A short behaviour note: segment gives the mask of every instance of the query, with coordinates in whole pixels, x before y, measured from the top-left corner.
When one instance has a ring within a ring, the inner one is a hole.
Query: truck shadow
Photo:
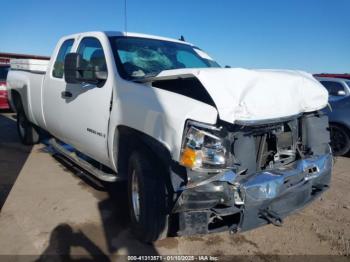
[[[47,247],[43,253],[36,261],[100,261],[110,261],[109,257],[94,243],[80,230],[74,231],[70,225],[66,224],[61,224],[56,226],[51,233],[48,247]],[[90,258],[83,256],[79,254],[71,255],[71,247],[80,247],[88,254]]]
[[[0,114],[0,176],[1,174],[0,183],[0,211],[4,204],[15,182],[31,151],[32,147],[22,145],[17,135],[15,118],[13,114],[2,114],[6,112],[1,111]]]
[[[61,224],[52,231],[49,245],[38,261],[47,261],[42,259],[50,258],[53,253],[56,259],[76,259],[76,256],[70,257],[70,247],[74,247],[79,246],[83,248],[90,254],[97,255],[99,259],[105,259],[104,255],[112,257],[116,255],[159,255],[153,244],[145,244],[137,240],[131,233],[129,228],[130,222],[128,201],[127,194],[127,186],[126,182],[108,183],[102,183],[85,174],[75,165],[60,155],[54,154],[53,156],[62,166],[66,170],[78,177],[85,186],[96,198],[101,199],[98,203],[98,207],[103,227],[103,231],[104,239],[96,241],[96,244],[87,242],[86,236],[77,236],[69,226],[65,224]],[[90,230],[83,225],[77,225],[78,232]],[[78,240],[74,240],[66,241],[67,235],[71,235],[71,238],[78,237]],[[106,246],[107,254],[105,255],[99,247]],[[48,153],[52,153],[49,147],[45,148]],[[86,239],[80,242],[79,239]],[[59,252],[54,251],[59,250]]]

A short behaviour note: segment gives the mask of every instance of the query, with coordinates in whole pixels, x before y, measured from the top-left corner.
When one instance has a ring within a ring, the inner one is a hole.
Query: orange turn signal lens
[[[182,165],[187,167],[192,168],[194,166],[196,159],[196,151],[190,148],[186,147],[183,151],[181,156],[181,160],[180,161]]]

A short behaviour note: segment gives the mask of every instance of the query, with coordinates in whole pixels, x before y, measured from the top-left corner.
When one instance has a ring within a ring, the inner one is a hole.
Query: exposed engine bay
[[[272,124],[253,125],[235,125],[230,128],[228,134],[228,138],[231,143],[231,166],[237,170],[236,172],[242,174],[250,174],[259,171],[277,169],[288,165],[295,161],[312,155],[325,154],[329,148],[328,144],[329,142],[328,120],[326,116],[316,113],[300,115],[285,121]]]
[[[300,142],[298,128],[298,120],[291,120],[293,121],[271,125],[267,125],[255,127],[239,127],[240,129],[236,132],[230,134],[230,140],[233,141],[231,147],[234,160],[233,165],[238,166],[239,172],[247,172],[247,173],[276,168],[290,163],[297,159],[297,147],[300,146]],[[252,155],[256,157],[248,157],[247,155],[249,151],[249,155]]]
[[[206,233],[229,229],[233,231],[246,230],[268,223],[281,225],[285,216],[314,199],[318,193],[328,188],[332,166],[332,159],[330,155],[328,121],[327,116],[317,112],[296,116],[271,123],[241,123],[233,125],[222,123],[222,128],[217,130],[215,135],[224,137],[223,142],[225,148],[230,148],[225,157],[228,159],[226,172],[210,174],[208,180],[203,180],[208,174],[188,171],[190,186],[184,187],[176,203],[173,211],[179,213],[180,221],[180,234],[194,233],[199,232]],[[202,221],[200,228],[197,221]]]

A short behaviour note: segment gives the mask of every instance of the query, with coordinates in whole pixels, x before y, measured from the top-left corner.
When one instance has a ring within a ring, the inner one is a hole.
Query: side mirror
[[[81,82],[80,79],[80,74],[78,69],[79,69],[82,62],[82,56],[76,53],[69,53],[65,56],[64,63],[64,77],[66,82],[72,84],[76,84]]]
[[[86,83],[97,84],[101,81],[106,80],[108,75],[106,68],[101,68],[97,66],[93,67],[88,62],[84,60],[80,54],[76,53],[70,53],[66,55],[64,62],[64,76],[67,83],[75,84],[84,82]]]
[[[347,93],[343,90],[338,90],[337,93],[338,96],[345,96],[346,94]]]

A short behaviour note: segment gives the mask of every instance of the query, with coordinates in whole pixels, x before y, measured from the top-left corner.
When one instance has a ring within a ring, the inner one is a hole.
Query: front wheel
[[[17,114],[17,129],[21,142],[26,145],[31,145],[35,144],[39,142],[39,134],[35,127],[32,123],[30,123],[25,114],[23,110],[19,110]]]
[[[345,155],[350,149],[350,138],[349,134],[346,129],[341,126],[332,124],[331,123],[330,128],[331,146],[333,154],[333,155],[338,156]]]
[[[166,209],[166,189],[163,177],[158,167],[158,163],[152,158],[150,153],[142,152],[134,152],[131,156],[129,161],[128,176],[128,193],[132,233],[140,240],[147,243],[150,243],[165,237],[168,229],[168,219]]]

